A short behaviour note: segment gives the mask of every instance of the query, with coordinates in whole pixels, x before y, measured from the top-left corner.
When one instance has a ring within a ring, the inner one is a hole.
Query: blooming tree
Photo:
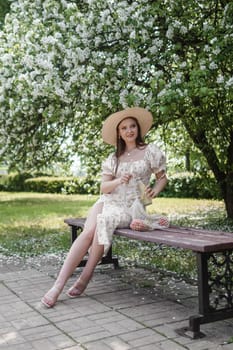
[[[0,0],[0,28],[2,27],[6,13],[8,13],[10,9],[10,1],[8,0]]]
[[[233,125],[232,102],[233,79],[232,68],[233,32],[233,5],[231,1],[223,0],[156,0],[118,0],[85,0],[81,1],[55,0],[20,0],[12,2],[11,13],[7,15],[4,28],[0,35],[0,114],[1,158],[7,154],[9,160],[25,167],[37,167],[53,159],[63,158],[67,140],[72,144],[80,155],[84,155],[96,171],[97,167],[98,154],[103,155],[103,146],[99,133],[102,122],[108,114],[123,108],[136,105],[149,108],[155,114],[154,127],[176,121],[183,124],[194,143],[200,149],[219,184],[226,206],[228,216],[233,218]]]

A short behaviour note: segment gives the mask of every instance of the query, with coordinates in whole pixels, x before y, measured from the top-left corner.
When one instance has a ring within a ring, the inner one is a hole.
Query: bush
[[[32,175],[29,173],[26,172],[22,173],[12,173],[8,175],[2,175],[0,178],[0,190],[3,191],[24,191],[26,190],[25,185],[25,180],[31,177]]]
[[[99,194],[99,189],[100,185],[99,180],[94,177],[89,176],[85,177],[68,177],[40,176],[37,174],[22,173],[20,174],[1,175],[0,180],[0,191],[25,191],[47,193],[79,194]],[[203,175],[187,172],[185,173],[179,173],[171,176],[165,189],[161,194],[162,197],[191,198],[222,199],[215,178],[208,173]]]
[[[217,199],[222,199],[217,183],[214,177],[207,173],[203,175],[201,174],[196,174],[189,172],[184,173],[179,173],[169,177],[169,182],[165,189],[160,195],[164,197],[189,198],[196,198]]]
[[[99,190],[99,186],[98,182],[94,179],[88,178],[64,177],[39,177],[37,178],[30,178],[25,181],[25,186],[27,191],[47,193],[53,193],[74,194],[98,194]]]
[[[12,173],[8,175],[0,175],[0,191],[6,191],[13,192],[15,191],[20,192],[24,191],[46,193],[52,193],[75,194],[99,194],[99,182],[93,177],[58,177],[36,173],[35,174],[25,173]]]
[[[27,191],[35,192],[50,193],[61,193],[63,187],[66,180],[66,178],[55,177],[51,177],[43,176],[44,177],[30,178],[25,181],[25,186]]]

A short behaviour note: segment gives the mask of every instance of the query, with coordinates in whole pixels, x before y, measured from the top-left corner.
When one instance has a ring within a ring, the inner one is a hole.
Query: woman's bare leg
[[[93,242],[89,254],[88,260],[80,276],[74,284],[69,290],[67,294],[72,298],[79,296],[85,289],[93,274],[95,268],[98,263],[102,257],[104,253],[104,244],[99,244],[97,232],[95,232]],[[112,207],[112,211],[108,206],[107,212],[103,210],[102,215],[103,213],[101,220],[102,230],[108,232],[113,232],[115,227],[117,227],[121,223],[124,227],[128,226],[131,219],[131,217],[122,210],[118,210],[114,207]]]
[[[54,306],[59,295],[63,291],[64,286],[68,279],[72,274],[87,252],[92,243],[95,232],[97,215],[102,212],[103,203],[98,203],[93,206],[88,215],[83,232],[79,235],[72,245],[55,282],[53,287],[49,290],[41,300],[43,304],[49,307]]]
[[[104,244],[99,244],[97,232],[95,232],[93,242],[89,254],[88,260],[85,267],[82,272],[79,278],[69,290],[67,294],[72,298],[79,296],[85,289],[93,274],[95,268],[98,263],[102,257],[104,253]],[[119,225],[123,227],[127,227],[131,221],[131,217],[129,214],[125,213],[124,209],[119,208],[118,210],[113,206],[111,210],[108,205],[107,212],[103,210],[101,220],[101,228],[104,232],[113,233],[114,229]],[[101,242],[101,237],[99,237],[99,238]]]
[[[103,245],[99,245],[98,242],[97,234],[95,232],[95,234],[89,255],[88,260],[81,274],[81,275],[74,284],[69,290],[67,294],[72,298],[76,297],[82,294],[90,280],[93,274],[95,268],[98,263],[102,257],[104,253],[104,247]]]

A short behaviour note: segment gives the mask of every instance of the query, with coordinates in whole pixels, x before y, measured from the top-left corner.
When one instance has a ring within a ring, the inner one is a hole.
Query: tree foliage
[[[10,1],[6,0],[0,0],[0,28],[2,28],[4,21],[5,16],[10,10]]]
[[[62,152],[68,148],[61,146],[68,138],[78,153],[84,156],[96,172],[104,148],[99,135],[102,122],[107,115],[121,108],[137,105],[149,108],[154,114],[154,129],[159,125],[167,125],[167,135],[169,135],[169,123],[182,123],[194,143],[204,155],[220,186],[229,216],[233,217],[233,116],[232,112],[233,88],[232,60],[233,42],[233,2],[225,0],[174,0],[142,1],[85,0],[81,1],[51,0],[18,0],[13,3],[11,13],[7,15],[4,29],[0,36],[0,118],[1,122],[0,131],[2,146],[2,158],[7,154],[12,163],[17,163],[25,167],[37,167],[55,157],[62,158]]]

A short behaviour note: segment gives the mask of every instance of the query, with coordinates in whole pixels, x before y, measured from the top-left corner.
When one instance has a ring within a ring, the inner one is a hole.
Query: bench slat
[[[165,229],[159,229],[151,231],[142,232],[129,229],[115,229],[115,235],[126,237],[130,239],[152,242],[159,244],[165,244],[171,246],[192,250],[196,252],[213,252],[222,251],[226,250],[233,249],[233,233],[227,232],[217,231],[183,227],[173,226]],[[69,226],[84,227],[85,218],[72,218],[64,220]]]
[[[208,235],[197,233],[198,234],[190,232],[185,233],[176,229],[174,232],[171,228],[164,230],[156,230],[147,232],[143,232],[135,231],[128,229],[117,229],[115,234],[126,237],[130,239],[152,242],[159,244],[165,244],[170,246],[182,248],[189,249],[196,252],[213,252],[222,251],[228,249],[233,249],[233,234],[232,238],[224,236],[216,237]]]

